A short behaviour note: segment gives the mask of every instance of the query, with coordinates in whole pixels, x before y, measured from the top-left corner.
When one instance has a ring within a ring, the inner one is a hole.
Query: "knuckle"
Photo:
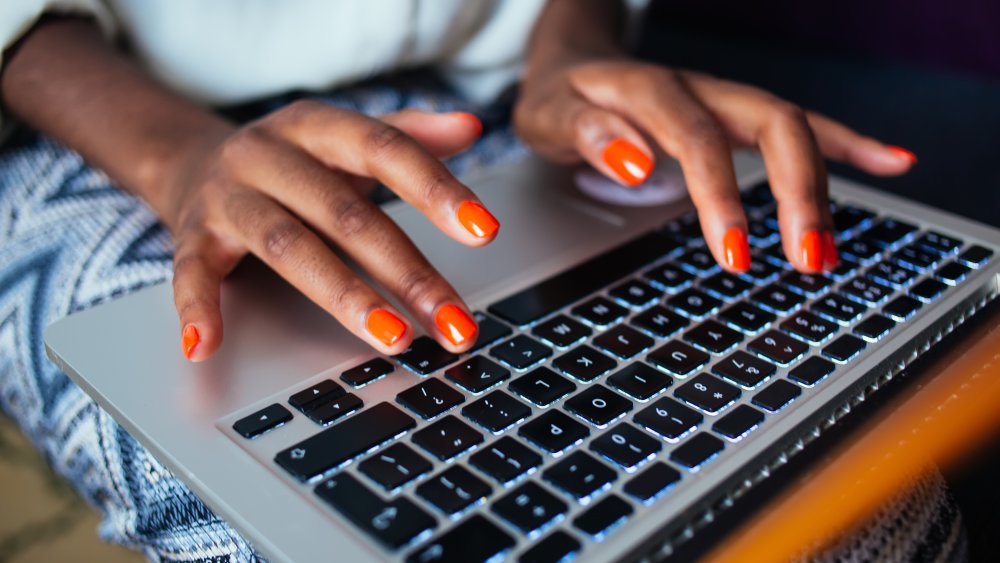
[[[261,125],[251,124],[239,130],[224,141],[220,150],[223,161],[228,162],[243,162],[260,154],[260,151],[271,143],[271,137]]]
[[[440,171],[435,171],[423,179],[419,189],[419,193],[422,200],[428,204],[434,204],[447,198],[451,190],[452,183],[447,175]]]
[[[262,247],[269,257],[278,260],[282,260],[286,258],[293,247],[305,234],[305,227],[297,221],[290,219],[286,219],[277,222],[267,227],[263,234]]]
[[[700,153],[723,150],[726,144],[726,137],[719,123],[709,115],[705,114],[694,118],[685,126],[685,135],[687,139],[685,153]]]
[[[331,195],[332,200],[330,205],[335,227],[344,237],[356,236],[373,223],[376,216],[376,208],[368,201],[358,197],[347,199]]]
[[[372,154],[377,158],[382,158],[392,153],[406,143],[407,138],[403,131],[393,126],[383,122],[377,122],[366,133],[366,142]]]
[[[274,114],[272,114],[273,118],[282,121],[289,123],[297,123],[315,114],[322,107],[321,103],[313,100],[304,99],[297,100],[287,105]]]
[[[782,127],[803,127],[807,122],[806,112],[798,106],[792,103],[783,100],[779,100],[772,103],[771,110],[771,118],[773,122]]]
[[[331,286],[329,302],[333,310],[344,312],[351,310],[366,302],[366,298],[369,290],[360,279],[350,276],[339,280]]]
[[[399,292],[405,303],[417,304],[430,300],[438,285],[439,278],[435,272],[428,267],[415,267],[404,273],[399,282]]]

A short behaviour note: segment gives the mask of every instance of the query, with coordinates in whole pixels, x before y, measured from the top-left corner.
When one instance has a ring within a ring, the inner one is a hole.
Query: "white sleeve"
[[[103,33],[110,38],[116,31],[115,21],[110,11],[101,0],[3,0],[0,4],[0,70],[3,66],[5,52],[24,35],[38,20],[43,14],[75,14],[92,16],[98,23]],[[0,113],[0,143],[7,135],[7,125]]]

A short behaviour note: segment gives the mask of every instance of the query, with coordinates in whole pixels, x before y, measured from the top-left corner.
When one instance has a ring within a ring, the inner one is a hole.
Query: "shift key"
[[[309,481],[414,427],[415,420],[388,402],[382,402],[293,446],[278,453],[275,457],[275,462],[301,481]]]

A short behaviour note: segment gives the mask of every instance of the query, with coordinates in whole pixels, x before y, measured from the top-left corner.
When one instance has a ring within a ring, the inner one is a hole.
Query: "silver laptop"
[[[705,249],[692,206],[686,199],[655,207],[622,207],[595,202],[579,191],[569,170],[551,167],[531,158],[466,179],[505,225],[497,241],[485,249],[467,249],[441,235],[416,210],[396,201],[385,208],[477,311],[482,333],[474,351],[453,357],[424,336],[397,358],[380,357],[257,262],[248,261],[225,283],[223,299],[226,342],[213,360],[195,366],[182,359],[170,286],[154,287],[61,320],[48,328],[44,337],[51,358],[175,474],[269,558],[276,561],[560,561],[605,561],[669,555],[857,404],[869,396],[951,328],[998,294],[1000,231],[835,178],[830,185],[842,264],[830,275],[803,275],[792,270],[781,253],[771,196],[761,162],[748,154],[734,156],[748,214],[754,267],[746,276],[724,274]]]

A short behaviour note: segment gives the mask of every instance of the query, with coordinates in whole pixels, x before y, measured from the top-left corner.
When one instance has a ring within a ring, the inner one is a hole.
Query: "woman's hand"
[[[824,158],[845,162],[876,175],[894,175],[906,172],[915,162],[912,153],[859,134],[833,120],[799,108],[760,89],[685,70],[675,70],[613,56],[602,60],[586,60],[531,68],[523,83],[514,118],[519,135],[535,150],[558,162],[586,161],[607,176],[630,187],[643,182],[654,166],[654,147],[679,160],[708,245],[718,262],[729,271],[746,272],[750,261],[746,221],[730,155],[733,147],[758,147],[764,158],[771,186],[778,203],[778,216],[785,254],[797,270],[808,272],[831,270],[838,260],[833,238]]]
[[[430,114],[408,110],[379,120],[315,102],[297,102],[245,127],[229,130],[207,143],[213,150],[199,149],[175,167],[165,188],[171,195],[163,219],[176,237],[173,284],[176,308],[181,321],[184,354],[195,362],[214,354],[223,339],[219,298],[221,281],[248,252],[254,254],[360,338],[379,351],[391,355],[401,353],[411,343],[413,330],[406,317],[346,266],[327,245],[329,241],[356,261],[370,276],[408,308],[411,315],[445,348],[454,352],[466,351],[476,340],[477,326],[463,301],[391,219],[365,196],[376,179],[421,211],[445,234],[467,246],[483,246],[494,239],[500,225],[469,189],[452,176],[438,158],[462,151],[478,138],[482,126],[471,114]]]

